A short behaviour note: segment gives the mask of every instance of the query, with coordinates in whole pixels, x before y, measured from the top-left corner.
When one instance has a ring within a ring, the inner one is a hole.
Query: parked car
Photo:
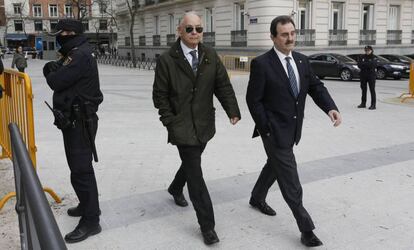
[[[338,77],[345,81],[352,80],[354,78],[358,78],[360,70],[357,65],[356,61],[344,55],[333,53],[319,53],[317,54],[313,54],[308,57],[312,68],[315,74],[321,79],[328,77]]]
[[[412,59],[414,59],[414,54],[407,54],[409,55],[404,55]]]
[[[37,54],[37,52],[35,48],[31,47],[23,47],[23,52],[26,56],[30,56],[34,59],[36,58]]]
[[[386,79],[387,77],[391,77],[397,80],[401,78],[405,73],[409,72],[409,67],[402,63],[396,62],[392,62],[383,57],[377,55],[373,55],[377,58],[378,62],[378,63],[376,71],[377,79]],[[350,54],[352,55],[347,55],[358,62],[359,58],[364,54]]]
[[[414,59],[411,58],[406,56],[401,55],[389,54],[383,54],[379,56],[381,56],[387,59],[392,62],[399,62],[404,64],[409,67],[410,67],[411,63],[414,63]],[[407,71],[403,73],[403,77],[409,78],[409,71]]]

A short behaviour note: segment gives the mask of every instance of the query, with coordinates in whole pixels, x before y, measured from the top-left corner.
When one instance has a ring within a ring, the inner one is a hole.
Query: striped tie
[[[295,75],[292,67],[290,63],[291,57],[286,57],[287,67],[288,75],[291,88],[294,94],[295,98],[298,96],[299,92],[298,90],[297,79]]]
[[[192,69],[195,75],[197,74],[198,63],[199,63],[197,55],[197,50],[192,50],[190,53],[192,57]]]

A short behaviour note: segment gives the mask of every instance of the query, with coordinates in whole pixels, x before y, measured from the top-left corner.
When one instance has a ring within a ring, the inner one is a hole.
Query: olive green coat
[[[178,39],[171,49],[160,56],[157,62],[153,87],[153,99],[154,105],[159,111],[160,119],[164,126],[166,126],[168,131],[168,142],[177,145],[199,145],[202,143],[206,143],[215,135],[215,109],[213,105],[213,94],[217,97],[227,114],[228,118],[241,117],[236,97],[225,68],[217,54],[212,48],[207,47],[200,43],[198,46],[198,52],[199,64],[196,77],[189,63],[185,58],[180,45],[180,40]]]

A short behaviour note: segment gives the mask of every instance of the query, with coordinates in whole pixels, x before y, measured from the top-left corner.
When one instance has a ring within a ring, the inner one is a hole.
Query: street
[[[343,116],[343,124],[337,128],[333,127],[328,117],[308,97],[301,143],[294,148],[300,176],[304,191],[304,205],[313,217],[316,228],[315,232],[325,244],[318,249],[414,249],[414,217],[412,196],[414,198],[414,114],[414,100],[402,105],[395,98],[408,90],[408,79],[377,81],[377,110],[357,109],[361,92],[358,79],[349,82],[325,79],[325,83]],[[152,87],[154,72],[99,64],[100,77],[104,100],[98,113],[100,120],[96,143],[100,161],[95,166],[102,211],[101,222],[103,232],[80,243],[68,245],[69,249],[207,249],[203,242],[192,206],[185,208],[177,207],[166,190],[180,164],[177,148],[167,143],[167,134],[152,103]],[[278,213],[275,217],[265,216],[249,206],[250,192],[266,160],[261,140],[251,138],[254,125],[244,100],[249,74],[232,72],[231,78],[240,106],[242,118],[238,125],[232,126],[216,99],[216,135],[208,144],[202,159],[203,172],[213,203],[216,219],[216,230],[221,242],[213,249],[305,249],[300,242],[300,235],[293,216],[283,199],[276,182],[266,200]],[[66,215],[67,208],[78,205],[71,185],[60,132],[53,124],[53,118],[44,101],[51,103],[52,94],[43,77],[42,68],[46,61],[29,59],[27,71],[33,84],[38,174],[43,185],[52,188],[63,200],[63,204],[56,204],[48,197],[63,236],[77,225],[78,220]],[[14,198],[0,211],[0,249],[20,249],[17,216],[14,209]],[[0,160],[0,196],[14,190],[13,169],[9,160]],[[3,60],[5,67],[10,67],[10,58]],[[184,195],[188,198],[186,189]]]

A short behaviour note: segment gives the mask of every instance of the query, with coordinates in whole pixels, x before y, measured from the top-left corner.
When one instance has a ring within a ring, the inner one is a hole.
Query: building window
[[[307,29],[311,29],[311,15],[312,5],[311,7],[312,2],[308,0],[302,0],[298,2],[298,7],[297,16],[296,20],[297,26],[296,28],[300,30]]]
[[[130,46],[131,45],[130,38],[131,37],[125,37],[125,46]]]
[[[21,20],[14,20],[14,25],[15,31],[23,31],[23,21]]]
[[[106,19],[103,19],[99,20],[99,30],[107,30],[107,21]]]
[[[390,5],[389,10],[388,19],[389,17],[388,24],[388,30],[399,30],[400,28],[400,6],[394,5]]]
[[[80,12],[80,17],[83,18],[88,16],[88,10],[86,5],[82,4],[79,10]]]
[[[214,28],[213,19],[213,9],[211,8],[206,8],[205,11],[205,32],[213,32],[213,26]]]
[[[65,13],[64,13],[66,17],[73,17],[73,12],[72,5],[68,4],[66,4],[65,7]]]
[[[21,3],[15,3],[14,5],[13,3],[14,13],[16,15],[20,15],[21,13]]]
[[[42,8],[40,4],[34,4],[33,7],[33,16],[36,17],[42,17]]]
[[[245,30],[245,14],[244,3],[235,3],[234,6],[234,19],[233,17],[234,22],[234,26],[235,30]]]
[[[89,31],[89,21],[85,20],[87,21],[82,21],[84,31]]]
[[[105,14],[107,11],[107,3],[103,2],[100,2],[99,5],[99,13],[101,14]],[[133,3],[135,2],[134,0]]]
[[[159,29],[159,16],[154,16],[154,33],[155,35],[159,35],[160,30]]]
[[[56,4],[50,4],[49,7],[49,17],[58,17],[58,8]]]
[[[175,34],[176,29],[175,26],[174,19],[174,15],[172,14],[167,15],[169,16],[169,27],[168,34]]]
[[[42,20],[35,20],[34,23],[34,27],[35,31],[43,31],[43,24]]]
[[[332,30],[341,30],[345,29],[344,26],[344,3],[340,2],[332,2],[331,18],[331,22],[330,25]]]
[[[58,21],[52,20],[50,22],[50,29],[51,31],[55,31],[56,29],[56,28]]]
[[[362,29],[365,30],[373,30],[374,28],[374,5],[372,4],[363,4],[362,7],[363,8],[362,15]]]

